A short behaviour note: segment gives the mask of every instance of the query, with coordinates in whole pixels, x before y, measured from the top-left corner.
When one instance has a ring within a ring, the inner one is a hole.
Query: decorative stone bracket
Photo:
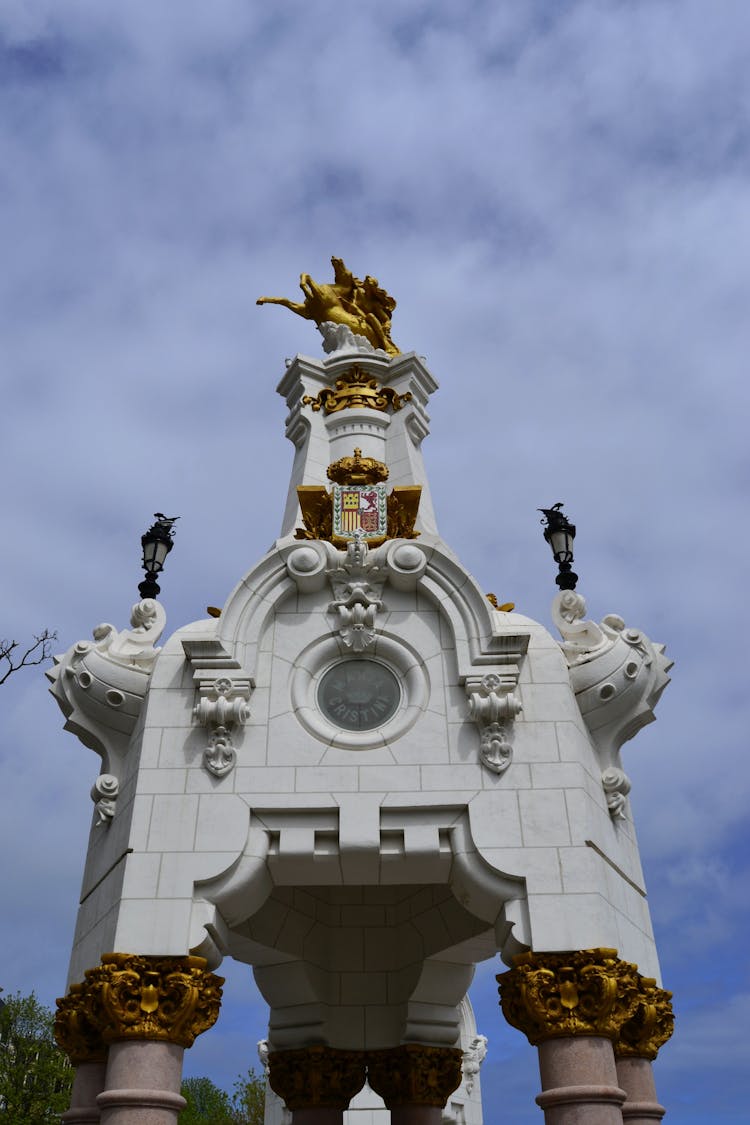
[[[54,658],[54,667],[45,674],[52,684],[50,690],[66,718],[65,729],[77,735],[81,742],[101,755],[103,771],[91,791],[98,816],[97,825],[109,823],[115,814],[115,805],[124,758],[144,701],[154,663],[160,651],[155,645],[166,625],[166,615],[162,605],[153,599],[143,599],[132,607],[130,619],[131,628],[119,631],[110,623],[99,624],[93,631],[93,641],[80,640],[64,654]]]
[[[209,772],[219,778],[226,776],[236,765],[236,750],[232,739],[236,728],[244,726],[250,717],[249,700],[254,684],[250,676],[242,670],[241,665],[229,655],[218,640],[182,641],[186,657],[193,667],[193,679],[198,692],[198,699],[193,710],[194,718],[208,730],[208,743],[203,752],[203,766]]]
[[[334,596],[329,608],[336,620],[334,631],[346,647],[357,653],[362,652],[372,644],[377,632],[377,616],[384,607],[382,596],[387,581],[400,590],[413,590],[425,572],[428,557],[419,545],[399,540],[389,541],[376,548],[370,548],[360,532],[356,532],[343,553],[324,541],[294,547],[286,557],[287,572],[301,592],[320,590],[329,582]]]
[[[600,624],[585,619],[586,604],[582,596],[574,591],[563,591],[556,596],[552,606],[552,617],[563,638],[561,646],[569,667],[571,684],[592,740],[599,754],[603,787],[610,812],[618,819],[625,819],[626,798],[630,788],[630,781],[622,769],[619,758],[620,747],[643,727],[655,719],[654,709],[669,680],[668,672],[673,663],[665,655],[665,646],[651,642],[640,630],[626,627],[622,618],[613,614],[605,616]]]
[[[384,607],[381,598],[386,575],[382,567],[378,565],[375,555],[371,555],[359,529],[347,547],[345,560],[327,571],[335,599],[330,606],[330,611],[336,614],[339,626],[338,633],[345,645],[355,652],[363,652],[374,641],[376,614]]]
[[[517,674],[508,669],[505,673],[491,672],[481,677],[471,676],[466,678],[466,689],[469,702],[469,716],[480,729],[480,760],[491,772],[502,774],[511,765],[513,749],[512,745],[513,723],[522,710],[522,705],[514,689],[517,683]]]
[[[463,1052],[463,1061],[462,1066],[463,1078],[467,1093],[471,1094],[475,1082],[487,1054],[488,1040],[485,1035],[479,1034],[472,1038],[467,1048]]]

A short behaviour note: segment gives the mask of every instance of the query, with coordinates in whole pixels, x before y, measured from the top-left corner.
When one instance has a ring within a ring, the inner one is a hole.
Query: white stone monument
[[[550,1125],[637,1123],[661,1118],[649,1067],[672,1028],[668,994],[662,990],[620,747],[650,720],[668,675],[663,649],[613,615],[595,625],[575,590],[561,590],[552,607],[562,644],[529,618],[494,606],[438,534],[421,450],[435,380],[417,354],[397,352],[388,332],[393,303],[371,277],[360,283],[339,262],[336,285],[317,287],[306,274],[303,314],[320,320],[328,355],[291,360],[278,388],[289,406],[287,433],[296,450],[281,537],[231,592],[219,616],[189,624],[155,648],[166,621],[160,604],[146,597],[133,608],[129,631],[102,625],[55,662],[52,690],[73,732],[102,758],[66,997],[59,1002],[58,1038],[78,1070],[68,1122],[165,1125],[177,1121],[182,1053],[218,1016],[222,982],[213,972],[227,955],[251,966],[270,1013],[265,1058],[272,1088],[266,1121],[299,1125],[436,1125],[440,1121],[480,1125],[479,1069],[486,1045],[465,998],[477,962],[500,955],[508,968],[500,977],[504,1016],[538,1046],[543,1090],[537,1099]]]

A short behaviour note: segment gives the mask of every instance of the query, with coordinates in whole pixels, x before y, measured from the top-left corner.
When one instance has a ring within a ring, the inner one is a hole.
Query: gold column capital
[[[461,1049],[409,1043],[393,1048],[368,1052],[368,1080],[372,1089],[382,1097],[388,1109],[404,1105],[444,1107],[450,1094],[460,1085],[462,1074],[462,1063],[463,1055]]]
[[[68,1057],[71,1064],[75,1067],[87,1063],[98,1063],[106,1061],[107,1047],[98,1028],[88,1018],[85,1008],[85,986],[81,984],[73,984],[66,995],[56,1000],[57,1008],[54,1025],[54,1036],[58,1046]]]
[[[365,1052],[336,1049],[323,1045],[314,1045],[309,1047],[270,1052],[268,1056],[270,1086],[284,1101],[288,1109],[333,1108],[343,1110],[347,1108],[351,1099],[363,1087],[365,1080]]]
[[[58,1042],[67,1051],[67,1040],[76,1051],[85,1029],[93,1029],[105,1045],[121,1040],[138,1039],[170,1042],[186,1048],[191,1046],[197,1035],[213,1026],[219,1014],[223,979],[207,971],[205,959],[198,957],[145,956],[122,953],[104,954],[100,966],[86,971],[84,983],[71,986],[67,997],[58,1002]]]
[[[544,953],[528,952],[515,957],[513,969],[498,976],[502,1009],[507,1021],[525,1034],[533,1046],[551,1038],[590,1035],[616,1040],[623,1025],[636,1014],[639,1001],[639,976],[636,965],[619,960],[615,949],[598,948],[580,951]]]
[[[634,1015],[622,1025],[619,1037],[615,1044],[615,1055],[619,1058],[643,1058],[653,1061],[657,1056],[660,1049],[671,1037],[674,1027],[674,1016],[671,1003],[672,993],[658,987],[655,980],[651,978],[639,977],[639,987],[638,1004]]]

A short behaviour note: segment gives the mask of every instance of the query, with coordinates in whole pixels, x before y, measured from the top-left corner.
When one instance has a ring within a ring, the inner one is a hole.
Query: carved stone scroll
[[[194,716],[199,723],[208,729],[208,743],[203,752],[203,764],[207,771],[218,777],[224,777],[233,769],[236,762],[236,751],[233,740],[235,730],[244,726],[250,717],[249,700],[254,685],[251,679],[225,650],[218,640],[201,641],[184,641],[183,646],[186,656],[194,668],[193,678],[198,690],[198,700],[194,708]]]
[[[625,819],[627,794],[631,783],[621,768],[619,752],[621,746],[654,718],[654,709],[669,680],[668,672],[673,663],[666,657],[664,645],[654,643],[640,630],[627,627],[622,618],[614,614],[606,615],[599,624],[585,618],[586,604],[582,596],[574,591],[564,591],[556,596],[552,606],[552,616],[563,638],[561,646],[569,667],[571,685],[592,740],[598,751],[605,797],[613,819]]]
[[[480,761],[493,772],[501,774],[510,766],[512,759],[512,742],[513,722],[522,710],[520,699],[513,690],[517,681],[516,675],[493,672],[480,677],[469,677],[465,683],[469,701],[469,716],[479,726],[480,738]]]
[[[338,633],[344,644],[355,652],[363,652],[375,639],[376,616],[383,605],[381,598],[383,587],[387,576],[385,570],[377,564],[361,534],[355,531],[355,537],[348,545],[344,561],[327,572],[334,594],[330,609],[337,617]]]

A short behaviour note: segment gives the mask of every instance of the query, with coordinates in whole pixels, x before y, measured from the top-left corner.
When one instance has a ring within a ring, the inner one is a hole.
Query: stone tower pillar
[[[213,973],[226,955],[250,965],[269,1008],[269,1079],[297,1125],[335,1125],[366,1080],[399,1125],[436,1125],[453,1090],[470,1079],[459,1014],[477,962],[500,954],[510,967],[504,978],[503,1011],[539,1047],[544,1090],[539,1099],[549,1123],[638,1121],[656,1104],[646,1078],[654,1042],[645,1033],[658,966],[619,747],[651,718],[669,668],[663,649],[613,615],[592,623],[575,591],[559,595],[552,609],[563,643],[524,615],[496,608],[437,533],[421,448],[428,431],[427,401],[438,385],[417,354],[380,351],[338,326],[326,358],[295,357],[281,380],[295,456],[281,536],[230,592],[220,616],[187,624],[156,648],[166,620],[160,603],[145,598],[133,608],[129,630],[103,624],[56,661],[51,687],[71,730],[102,759],[66,997],[60,1002],[59,1039],[80,1069],[68,1122],[165,1125],[177,1118],[182,1051],[218,1017],[221,981]]]

